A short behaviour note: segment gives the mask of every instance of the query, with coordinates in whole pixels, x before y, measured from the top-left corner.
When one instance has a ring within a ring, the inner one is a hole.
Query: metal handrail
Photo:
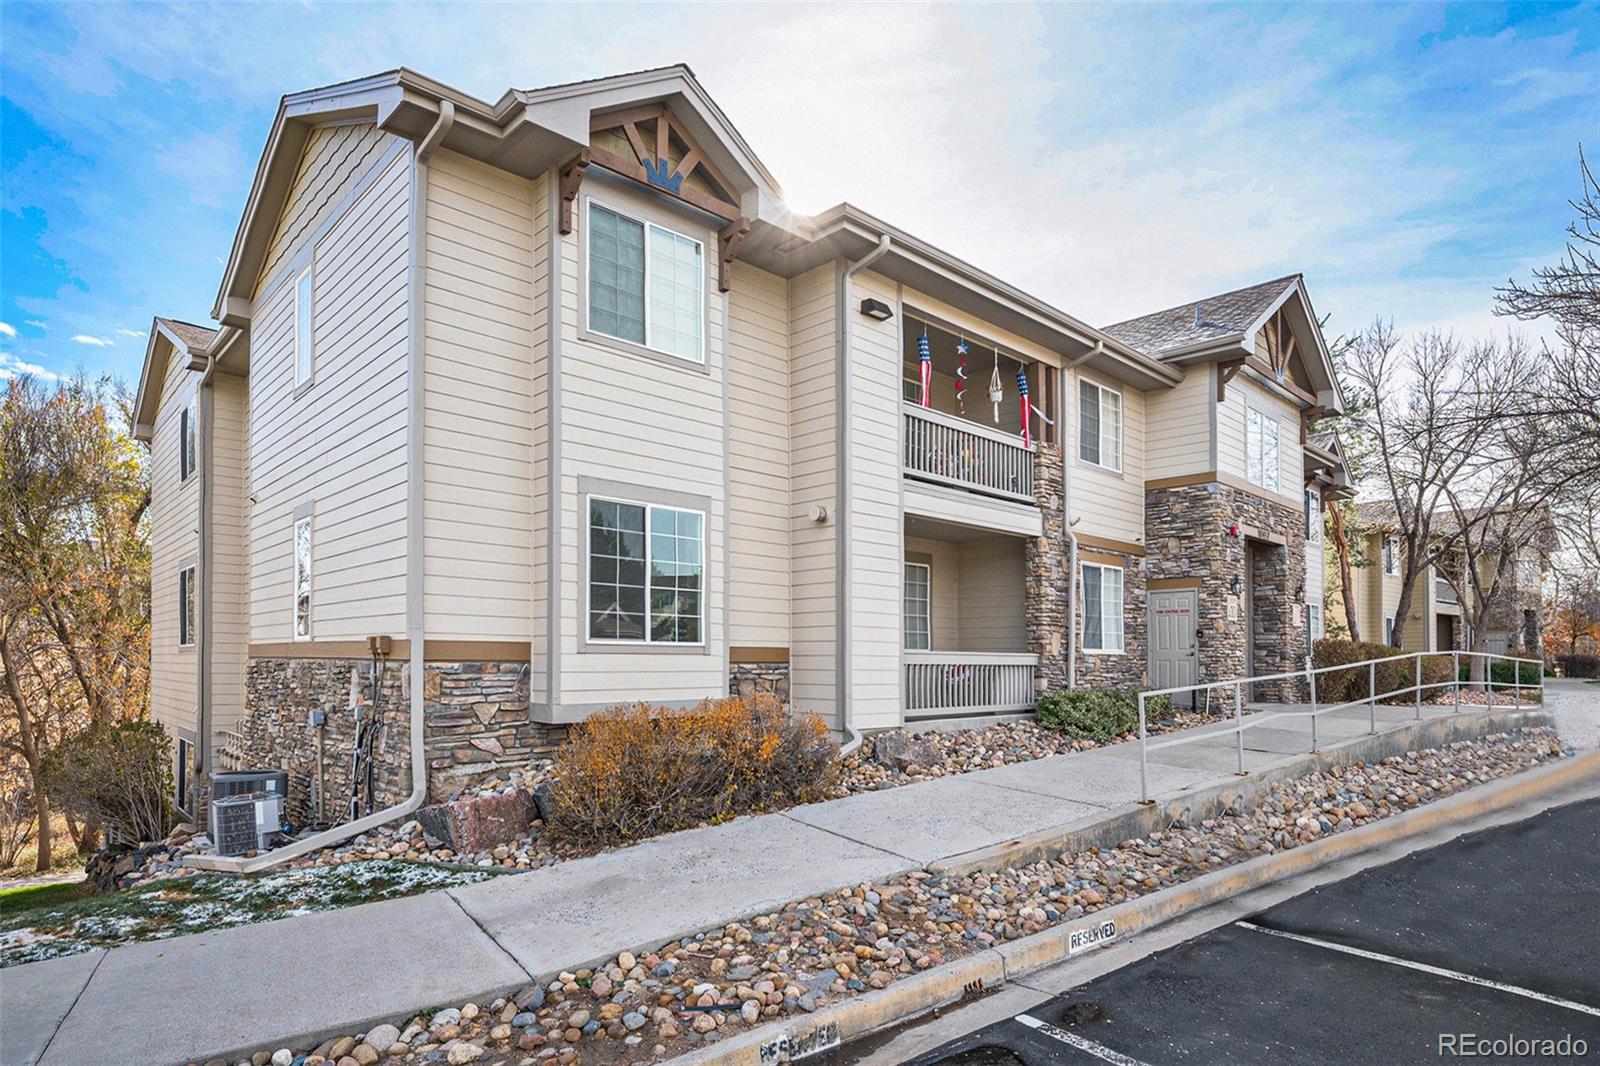
[[[1323,714],[1365,705],[1369,707],[1369,735],[1377,734],[1376,709],[1379,702],[1410,693],[1415,693],[1415,717],[1421,720],[1423,692],[1449,688],[1455,692],[1455,712],[1460,712],[1461,666],[1463,657],[1487,659],[1483,686],[1487,691],[1487,711],[1494,710],[1494,685],[1491,672],[1495,661],[1513,662],[1512,683],[1515,709],[1522,709],[1521,664],[1534,665],[1538,671],[1538,684],[1526,686],[1537,690],[1543,703],[1543,661],[1494,653],[1453,650],[1449,652],[1412,652],[1322,667],[1307,666],[1300,670],[1138,692],[1140,760],[1140,803],[1150,803],[1147,758],[1149,751],[1212,739],[1230,730],[1201,728],[1183,734],[1171,735],[1152,745],[1148,737],[1146,701],[1151,697],[1232,687],[1238,775],[1245,776],[1243,731],[1283,718],[1311,717],[1311,752],[1318,751],[1317,720]],[[1261,712],[1246,723],[1243,712],[1243,687],[1259,682],[1306,679],[1311,710]],[[1316,676],[1330,672],[1355,670],[1365,666],[1368,673],[1368,696],[1327,706],[1318,706]],[[1414,683],[1382,694],[1376,691],[1376,673],[1378,665],[1408,659],[1415,661]],[[1452,663],[1451,682],[1422,683],[1423,659],[1450,655]]]

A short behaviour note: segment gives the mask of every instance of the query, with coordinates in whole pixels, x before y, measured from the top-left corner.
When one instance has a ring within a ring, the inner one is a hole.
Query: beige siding
[[[426,633],[430,639],[529,640],[531,636],[533,479],[532,475],[535,264],[541,260],[537,229],[544,209],[534,183],[448,151],[429,161],[426,247],[424,492]]]
[[[313,503],[313,636],[318,639],[359,639],[375,633],[401,634],[404,620],[409,214],[409,161],[403,157],[394,160],[322,237],[314,249],[314,381],[297,396],[294,381],[294,292],[290,278],[258,302],[253,323],[249,410],[251,433],[251,641],[291,640],[292,528],[296,506]]]
[[[730,567],[731,591],[729,643],[734,646],[788,647],[790,642],[790,412],[788,283],[782,278],[736,262],[729,302],[730,326]]]
[[[854,725],[866,729],[898,725],[901,717],[899,653],[901,649],[902,542],[899,457],[901,356],[899,316],[880,323],[859,315],[853,317],[847,372],[850,376],[848,446],[852,455],[846,530],[850,548],[849,694]],[[851,307],[869,295],[894,306],[897,294],[894,284],[870,272],[855,276],[846,304]]]
[[[310,133],[282,213],[268,247],[258,285],[273,285],[279,272],[317,232],[396,138],[368,124],[318,127]]]
[[[1145,394],[1105,376],[1084,370],[1075,370],[1068,375],[1071,421],[1067,438],[1072,517],[1082,519],[1076,529],[1078,533],[1110,538],[1126,542],[1142,542],[1144,534],[1144,500],[1146,428]],[[1083,462],[1078,454],[1079,380],[1086,380],[1121,393],[1123,417],[1122,470],[1118,472]]]
[[[580,297],[579,231],[586,223],[588,193],[580,199],[575,230],[563,239],[561,383],[562,648],[560,705],[584,707],[644,699],[666,701],[695,700],[727,691],[723,613],[726,560],[724,556],[724,458],[727,445],[723,401],[725,371],[723,298],[715,291],[715,233],[704,224],[642,192],[595,181],[593,194],[611,206],[651,219],[703,242],[710,313],[705,324],[706,367],[665,356],[654,358],[581,333],[585,303]],[[686,493],[710,501],[705,525],[706,593],[703,649],[582,646],[587,627],[586,594],[580,545],[589,537],[579,478],[601,479],[640,490],[638,498],[648,499],[651,492]]]
[[[179,569],[197,560],[199,551],[200,477],[180,481],[181,411],[197,391],[200,374],[186,369],[186,360],[174,353],[167,364],[150,448],[151,500],[151,629],[152,663],[151,693],[152,717],[173,732],[193,740],[197,726],[198,661],[196,647],[179,648]]]
[[[208,582],[211,598],[211,716],[214,735],[232,729],[243,712],[245,671],[248,654],[248,454],[248,382],[242,377],[218,372],[212,376],[209,446],[211,451],[211,519],[212,567]]]
[[[1147,445],[1144,478],[1152,480],[1211,471],[1211,409],[1214,399],[1208,366],[1189,367],[1182,381],[1174,389],[1154,391],[1146,395]]]
[[[835,343],[837,264],[829,264],[790,280],[791,359],[790,378],[792,620],[791,625],[791,699],[797,709],[828,715],[836,714],[837,618],[837,387]],[[820,506],[830,515],[825,525],[815,522],[813,512]]]
[[[990,536],[960,543],[960,601],[961,637],[959,651],[1026,652],[1028,647],[1025,607],[1025,562],[1023,540]]]

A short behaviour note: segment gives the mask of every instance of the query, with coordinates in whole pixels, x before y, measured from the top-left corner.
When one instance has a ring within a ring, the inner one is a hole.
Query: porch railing
[[[905,651],[905,714],[908,719],[1028,711],[1034,707],[1034,675],[1039,657],[1030,653],[1008,653]]]
[[[1018,437],[920,406],[903,405],[904,435],[903,470],[907,475],[1005,499],[1033,503],[1034,449],[1024,446]]]
[[[1425,694],[1451,691],[1453,711],[1462,712],[1462,689],[1482,689],[1486,694],[1486,711],[1523,708],[1525,692],[1543,702],[1543,665],[1540,660],[1459,650],[1439,653],[1416,652],[1317,668],[1308,665],[1301,670],[1222,681],[1141,691],[1138,695],[1140,802],[1149,802],[1148,752],[1184,744],[1213,741],[1219,736],[1235,735],[1238,775],[1245,776],[1244,731],[1285,718],[1309,717],[1310,752],[1319,751],[1318,718],[1324,714],[1360,707],[1368,708],[1369,735],[1376,735],[1378,702],[1411,696],[1415,720],[1421,720]],[[1147,728],[1147,700],[1153,697],[1232,690],[1232,729],[1195,728],[1150,743]],[[1272,682],[1295,684],[1304,681],[1309,699],[1309,709],[1255,713],[1248,721],[1244,716],[1244,693],[1252,684]],[[1318,676],[1333,672],[1366,673],[1366,694],[1353,700],[1323,705],[1318,698]],[[1410,682],[1388,691],[1378,692],[1378,665],[1399,662]],[[1424,660],[1447,660],[1452,668],[1449,681],[1425,681]],[[1482,681],[1462,679],[1462,665],[1470,666],[1474,657],[1483,660]],[[1511,663],[1510,680],[1495,679],[1493,667],[1498,663]],[[1523,682],[1524,667],[1530,666],[1536,678]]]
[[[1455,605],[1459,602],[1457,593],[1449,581],[1442,578],[1435,578],[1435,597],[1441,603]]]

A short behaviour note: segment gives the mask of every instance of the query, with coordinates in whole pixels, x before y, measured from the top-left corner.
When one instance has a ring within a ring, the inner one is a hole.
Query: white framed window
[[[1083,649],[1089,653],[1121,653],[1124,649],[1123,570],[1118,567],[1085,563],[1081,565],[1083,590]]]
[[[587,586],[588,641],[595,643],[653,643],[695,645],[704,644],[704,573],[705,515],[701,511],[590,496],[587,500],[589,540]]]
[[[1395,624],[1395,618],[1386,616],[1383,620],[1384,643],[1389,644],[1393,643]]]
[[[308,267],[295,281],[295,385],[298,389],[313,380],[314,373],[314,334],[313,325],[314,309],[312,268]]]
[[[1320,639],[1325,635],[1323,613],[1322,606],[1315,604],[1307,604],[1307,621],[1309,634],[1313,640]]]
[[[178,642],[180,647],[194,646],[196,637],[197,608],[196,570],[194,565],[179,570],[178,595]]]
[[[903,615],[904,647],[908,650],[931,650],[931,567],[926,564],[906,562],[904,566]]]
[[[195,473],[197,466],[197,397],[192,397],[180,413],[180,481],[186,481]]]
[[[1122,470],[1122,395],[1117,391],[1080,378],[1079,383],[1079,457],[1081,461],[1116,471]]]
[[[1277,493],[1280,488],[1280,471],[1278,445],[1278,424],[1273,417],[1254,407],[1246,407],[1246,469],[1248,482]]]
[[[308,516],[295,520],[293,528],[293,622],[292,633],[295,640],[309,639],[312,635],[312,518]]]
[[[591,200],[588,207],[587,260],[588,294],[588,330],[700,364],[704,363],[705,262],[702,242],[653,223],[636,219]]]
[[[1395,537],[1386,537],[1383,542],[1382,550],[1384,574],[1390,576],[1399,576],[1399,540]]]
[[[1308,541],[1319,542],[1322,535],[1322,505],[1320,492],[1319,488],[1312,487],[1305,489],[1306,535]]]

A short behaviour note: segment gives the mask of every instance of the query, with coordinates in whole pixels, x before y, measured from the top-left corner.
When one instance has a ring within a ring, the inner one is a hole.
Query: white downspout
[[[1075,688],[1077,622],[1079,599],[1075,591],[1078,572],[1078,541],[1073,528],[1079,520],[1071,516],[1071,464],[1070,450],[1076,443],[1069,438],[1069,426],[1076,427],[1076,422],[1067,417],[1071,404],[1068,372],[1104,351],[1104,341],[1098,341],[1090,351],[1066,363],[1063,368],[1060,419],[1063,456],[1063,512],[1064,528],[1069,544],[1068,601],[1067,685],[1069,689]]]
[[[875,248],[843,271],[840,277],[837,308],[837,365],[839,400],[836,443],[839,453],[839,483],[836,520],[838,524],[838,569],[837,592],[838,616],[836,666],[836,699],[841,730],[846,739],[840,755],[848,755],[860,747],[863,737],[853,726],[849,693],[849,644],[851,605],[849,530],[846,516],[849,508],[852,468],[849,427],[850,407],[849,375],[852,334],[849,300],[851,278],[877,261],[889,251],[892,243],[890,235],[882,234]]]
[[[247,874],[274,867],[293,858],[328,847],[409,814],[422,806],[427,794],[427,766],[424,724],[425,701],[422,507],[424,371],[422,353],[423,326],[422,322],[426,225],[427,161],[454,124],[454,102],[441,100],[439,117],[416,150],[411,196],[412,253],[410,291],[410,338],[407,361],[407,385],[409,416],[407,446],[407,480],[408,484],[406,628],[409,645],[409,732],[412,786],[410,794],[401,802],[259,856],[248,858],[196,854],[184,858],[185,865],[210,870]]]

